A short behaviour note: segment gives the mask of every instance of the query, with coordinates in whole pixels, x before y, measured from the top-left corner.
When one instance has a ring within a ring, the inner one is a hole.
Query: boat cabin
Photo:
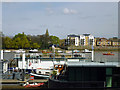
[[[120,64],[117,62],[107,62],[103,63],[97,62],[68,62],[65,66],[63,71],[64,73],[59,74],[61,75],[54,75],[50,77],[52,78],[49,78],[49,88],[60,88],[58,87],[63,88],[120,88]]]

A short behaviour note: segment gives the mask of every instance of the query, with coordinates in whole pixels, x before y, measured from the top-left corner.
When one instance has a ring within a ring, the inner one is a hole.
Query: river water
[[[108,51],[96,51],[94,52],[94,59],[95,61],[103,61],[103,62],[117,62],[118,61],[118,54],[120,53],[118,51],[112,51],[112,52],[114,55],[103,55],[103,53],[108,53]],[[111,51],[110,52],[111,52]]]
[[[113,62],[119,61],[118,60],[119,55],[117,54],[119,54],[118,51],[113,51],[112,52],[114,55],[103,55],[103,53],[108,53],[108,51],[96,51],[94,53],[94,60],[97,61],[103,61],[107,62],[105,61],[110,62],[108,61]],[[4,53],[4,59],[5,59],[9,60],[14,58],[14,54],[16,53],[11,53],[13,52],[9,53]],[[87,57],[91,57],[91,53],[86,53],[85,56]],[[111,51],[109,51],[110,53]]]

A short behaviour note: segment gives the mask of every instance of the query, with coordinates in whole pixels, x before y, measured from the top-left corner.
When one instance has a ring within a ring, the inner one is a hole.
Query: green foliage
[[[36,44],[38,43],[33,43],[31,48],[38,49],[36,48],[40,48],[40,45]]]
[[[22,33],[19,33],[12,38],[8,37],[3,37],[3,41],[2,44],[5,49],[31,49],[29,48],[36,49],[34,48],[39,49],[48,49],[51,44],[57,44],[55,45],[59,44],[59,40],[60,41],[58,37],[56,36],[49,36],[49,34],[48,29],[47,29],[45,34],[41,35],[33,36],[35,35],[31,36],[33,35],[25,35],[24,33],[20,34]]]
[[[3,40],[3,47],[6,47],[7,49],[13,47],[11,46],[12,42],[12,39],[8,37],[4,37]]]
[[[59,38],[56,36],[50,36],[51,42],[51,44],[59,44]]]
[[[25,48],[23,49],[30,48],[30,41],[28,41],[27,37],[24,33],[20,34],[22,33],[19,33],[13,37],[13,48],[18,49],[23,48],[21,49]]]
[[[60,47],[61,46],[66,46],[64,45],[65,43],[65,39],[61,39],[59,42]]]

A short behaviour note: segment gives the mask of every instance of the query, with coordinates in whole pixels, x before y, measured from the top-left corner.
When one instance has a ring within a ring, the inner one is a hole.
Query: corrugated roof
[[[67,64],[68,68],[69,66],[76,67],[120,67],[120,62],[107,62],[103,63],[97,62],[68,62]]]

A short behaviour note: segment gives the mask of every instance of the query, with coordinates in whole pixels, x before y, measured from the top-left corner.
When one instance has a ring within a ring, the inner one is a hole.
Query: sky
[[[48,30],[50,35],[54,35],[57,36],[62,39],[67,37],[68,34],[74,34],[79,35],[87,33],[89,33],[96,37],[103,37],[108,38],[118,36],[118,3],[116,2],[3,2],[2,5],[2,29],[3,33],[7,36],[13,36],[16,34],[24,32],[25,34],[36,35],[40,35],[45,33],[47,28]]]

